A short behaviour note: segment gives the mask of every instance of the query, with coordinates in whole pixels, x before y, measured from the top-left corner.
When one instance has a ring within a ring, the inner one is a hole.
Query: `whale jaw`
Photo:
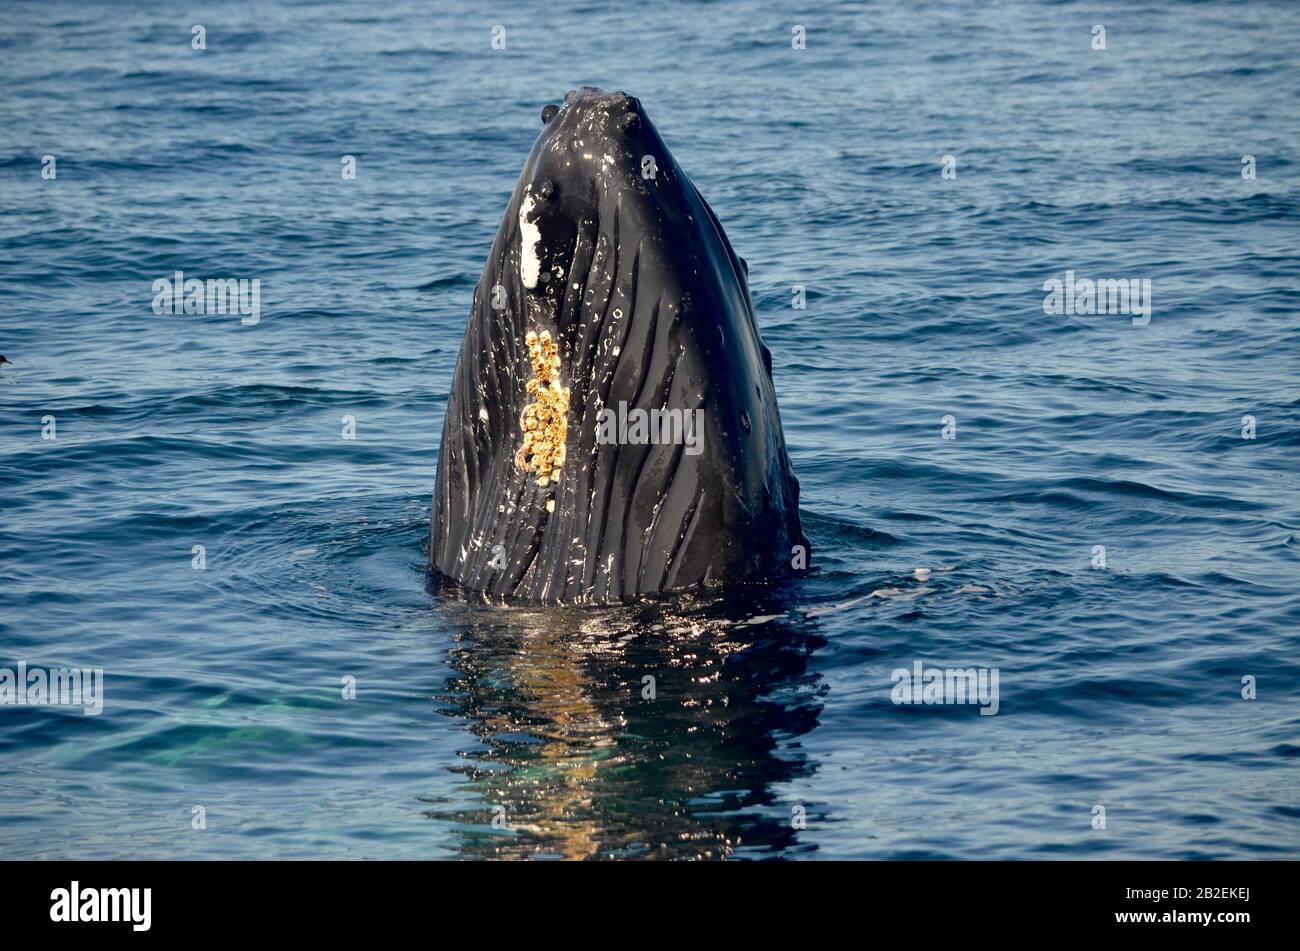
[[[798,519],[798,486],[786,453],[767,352],[759,336],[744,271],[714,214],[679,167],[635,98],[583,87],[550,114],[515,188],[479,283],[449,396],[438,467],[430,541],[430,568],[453,583],[492,598],[525,602],[609,603],[698,586],[771,578],[807,564],[808,546]]]

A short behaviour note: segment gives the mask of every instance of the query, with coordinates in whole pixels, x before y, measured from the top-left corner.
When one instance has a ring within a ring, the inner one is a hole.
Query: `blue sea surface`
[[[0,706],[0,834],[6,858],[1256,858],[1300,858],[1300,7],[1293,3],[784,3],[526,4],[490,11],[469,3],[110,3],[0,3],[0,354],[0,583],[0,667],[103,667],[104,710]],[[430,501],[447,392],[478,276],[546,105],[584,82],[636,95],[745,258],[814,552],[810,572],[791,584],[598,609],[501,608],[430,590],[425,572]],[[174,274],[261,281],[260,320],[153,313],[154,281]],[[894,704],[894,671],[915,665],[997,670],[999,706]],[[1149,279],[1152,317],[1044,313],[1045,280]]]

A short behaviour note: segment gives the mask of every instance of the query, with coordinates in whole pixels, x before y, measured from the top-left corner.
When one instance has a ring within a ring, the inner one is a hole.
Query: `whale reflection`
[[[471,858],[691,858],[762,857],[815,847],[800,841],[791,810],[813,804],[791,800],[777,788],[809,775],[814,768],[797,741],[816,725],[820,707],[820,676],[807,670],[810,653],[823,641],[774,594],[743,602],[690,596],[648,604],[592,609],[504,609],[444,601],[456,638],[447,660],[454,672],[436,698],[445,714],[465,720],[478,742],[462,754],[473,805],[450,811],[430,810],[427,816],[453,822],[461,855]]]

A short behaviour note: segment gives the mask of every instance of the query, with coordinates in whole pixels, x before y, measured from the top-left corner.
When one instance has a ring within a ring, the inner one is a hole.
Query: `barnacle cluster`
[[[526,390],[533,401],[525,407],[521,415],[520,424],[524,434],[524,443],[515,456],[517,465],[523,470],[538,473],[537,485],[544,487],[558,481],[565,458],[565,446],[570,389],[561,386],[560,363],[557,344],[548,331],[543,330],[540,335],[531,331],[525,337],[535,377],[527,382]]]

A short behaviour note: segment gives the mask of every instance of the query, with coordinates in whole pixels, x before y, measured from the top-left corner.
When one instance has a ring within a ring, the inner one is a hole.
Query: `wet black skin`
[[[430,566],[438,576],[493,599],[527,602],[610,603],[673,590],[782,577],[807,564],[809,546],[800,527],[797,484],[786,452],[771,374],[771,356],[759,338],[745,271],[711,210],[680,169],[636,98],[583,86],[542,111],[543,128],[518,181],[479,283],[450,393],[439,460],[430,543]],[[558,341],[563,385],[570,387],[565,464],[557,484],[542,486],[515,462],[531,370],[525,335],[546,330]],[[691,456],[683,445],[606,445],[597,440],[599,412],[623,401],[631,408],[703,409],[701,452]],[[519,210],[532,199],[528,222],[539,230],[537,281],[528,288],[521,272],[523,234]]]

